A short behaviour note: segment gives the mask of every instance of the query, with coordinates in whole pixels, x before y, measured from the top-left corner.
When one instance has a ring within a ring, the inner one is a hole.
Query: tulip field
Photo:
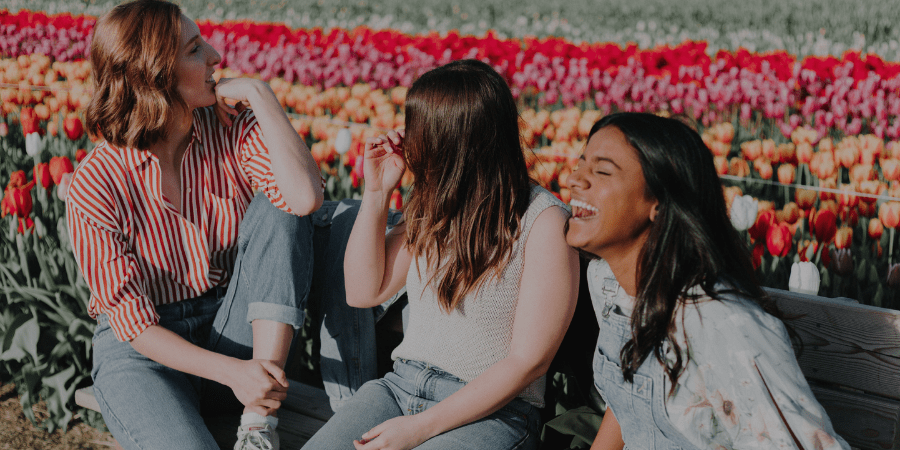
[[[385,17],[403,17],[404,8],[387,3],[363,21],[366,1],[349,3],[332,13],[321,1],[284,17],[256,17],[281,23],[241,20],[204,3],[180,2],[199,22],[202,35],[224,58],[214,77],[256,76],[268,81],[322,169],[328,198],[359,197],[363,180],[361,150],[364,139],[404,125],[405,92],[419,74],[455,59],[476,58],[488,62],[506,78],[520,105],[522,137],[534,179],[568,202],[567,182],[593,122],[614,111],[642,111],[678,117],[696,126],[714,157],[734,226],[741,231],[763,284],[775,288],[801,287],[827,297],[848,296],[866,304],[900,309],[900,194],[900,53],[897,30],[877,19],[860,18],[856,7],[844,19],[868,24],[856,37],[837,23],[829,29],[842,30],[832,41],[822,35],[791,37],[797,29],[813,32],[815,20],[797,16],[794,25],[770,24],[782,37],[750,39],[759,50],[733,44],[742,40],[721,30],[684,36],[693,23],[662,0],[646,0],[663,30],[651,37],[647,23],[617,35],[610,24],[608,34],[589,34],[587,22],[574,20],[591,5],[571,6],[565,24],[557,17],[558,34],[540,19],[549,13],[526,1],[535,11],[511,15],[489,6],[455,6],[428,0],[414,13],[427,16],[391,29]],[[88,382],[93,321],[86,314],[88,291],[69,249],[63,203],[74,168],[94,145],[82,126],[82,113],[91,96],[90,66],[86,59],[95,14],[82,3],[37,2],[28,7],[87,14],[0,11],[0,181],[4,187],[0,210],[0,380],[14,379],[24,406],[46,398],[50,415],[48,428],[66,426],[73,414],[70,400],[76,387]],[[726,11],[710,11],[707,29],[729,20],[750,28],[766,17],[741,18]],[[842,7],[847,2],[786,0],[799,12]],[[399,209],[414,179],[407,173],[391,203]],[[892,18],[891,3],[872,1],[871,10]],[[486,18],[484,27],[462,15]],[[263,15],[270,3],[254,2]],[[339,22],[318,23],[328,16]]]

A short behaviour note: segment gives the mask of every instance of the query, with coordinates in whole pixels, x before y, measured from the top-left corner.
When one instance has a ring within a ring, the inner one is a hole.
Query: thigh
[[[163,366],[145,357],[133,349],[129,343],[117,341],[106,323],[100,323],[94,338],[94,366],[92,373],[95,394],[105,421],[116,440],[126,449],[186,448],[199,449],[218,449],[217,445],[201,418],[199,408],[199,398],[196,387],[196,378]]]
[[[402,416],[403,413],[392,390],[382,378],[365,383],[356,393],[307,443],[303,448],[318,450],[342,450],[353,449],[353,441],[359,439],[363,433],[391,418]]]
[[[482,419],[441,434],[430,439],[415,449],[420,450],[463,449],[470,450],[531,450],[537,449],[539,438],[537,434],[537,428],[538,415],[536,409],[530,413],[517,408],[505,407]]]

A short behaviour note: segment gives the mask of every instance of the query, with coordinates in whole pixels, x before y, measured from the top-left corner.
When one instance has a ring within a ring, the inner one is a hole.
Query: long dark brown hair
[[[425,73],[411,86],[406,99],[406,133],[403,146],[408,167],[416,179],[404,213],[407,223],[406,245],[414,256],[426,255],[430,283],[434,284],[441,307],[448,312],[457,308],[464,297],[493,275],[499,275],[507,262],[521,228],[520,222],[529,205],[531,184],[520,139],[518,111],[510,90],[504,79],[487,64],[474,60],[455,61]]]
[[[186,106],[177,91],[176,68],[182,26],[180,6],[165,1],[153,0],[139,0],[119,5],[98,20],[93,31],[90,55],[94,82],[94,93],[85,112],[86,129],[92,136],[100,137],[117,146],[145,149],[162,139],[173,114],[173,106]]]
[[[620,113],[604,117],[592,127],[590,136],[605,127],[612,126],[620,130],[639,156],[648,196],[659,201],[658,211],[640,255],[637,270],[638,285],[631,325],[631,338],[623,347],[620,354],[624,378],[629,381],[651,353],[664,366],[673,390],[688,360],[676,340],[676,310],[698,296],[688,293],[691,288],[698,285],[712,298],[721,299],[724,294],[734,293],[753,299],[767,312],[777,317],[782,317],[774,303],[759,286],[747,248],[729,220],[720,181],[714,166],[712,154],[696,131],[680,121],[645,113]],[[664,341],[673,348],[674,361],[667,362]]]

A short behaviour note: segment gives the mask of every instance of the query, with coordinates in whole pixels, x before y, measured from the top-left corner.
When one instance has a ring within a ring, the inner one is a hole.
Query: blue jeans
[[[353,448],[353,441],[380,423],[395,417],[412,415],[426,410],[454,393],[464,386],[465,382],[437,368],[421,362],[399,359],[394,362],[394,371],[387,374],[384,378],[368,382],[311,438],[303,448],[313,450],[345,450]],[[517,449],[536,449],[538,444],[539,410],[529,403],[517,398],[487,417],[436,436],[418,446],[419,450],[470,449],[496,450]]]
[[[161,325],[197,345],[218,353],[246,360],[252,358],[252,329],[250,322],[259,318],[290,324],[297,330],[304,324],[304,309],[308,296],[312,274],[312,224],[309,217],[297,217],[278,210],[262,195],[258,195],[251,203],[239,229],[237,258],[227,289],[215,288],[196,298],[157,307]],[[240,412],[242,406],[229,387],[174,370],[155,362],[135,351],[128,342],[118,342],[109,326],[107,316],[100,315],[93,339],[94,364],[92,372],[94,391],[106,424],[120,445],[127,449],[219,449],[200,414],[220,414],[224,412]]]
[[[309,304],[309,313],[314,323],[321,323],[319,334],[321,343],[320,354],[321,372],[325,390],[328,395],[332,409],[336,411],[366,382],[377,378],[375,324],[405,290],[399,293],[382,305],[374,308],[352,308],[346,302],[343,265],[347,242],[360,206],[360,200],[326,201],[323,206],[310,216],[314,227],[313,245],[315,258]],[[388,217],[388,228],[393,226],[401,219],[401,213],[394,211]],[[403,307],[397,303],[394,307]]]

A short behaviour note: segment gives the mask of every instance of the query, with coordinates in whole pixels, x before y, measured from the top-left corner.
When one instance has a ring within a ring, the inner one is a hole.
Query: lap
[[[319,450],[344,450],[353,448],[353,441],[359,439],[363,433],[385,421],[403,415],[403,411],[397,401],[390,387],[386,385],[382,378],[365,383],[307,443],[303,448]]]
[[[95,394],[105,421],[113,435],[124,449],[143,448],[175,448],[218,449],[216,443],[204,424],[200,414],[199,379],[166,367],[140,355],[128,343],[116,341],[110,329],[108,334],[95,336],[94,369],[92,373]]]

